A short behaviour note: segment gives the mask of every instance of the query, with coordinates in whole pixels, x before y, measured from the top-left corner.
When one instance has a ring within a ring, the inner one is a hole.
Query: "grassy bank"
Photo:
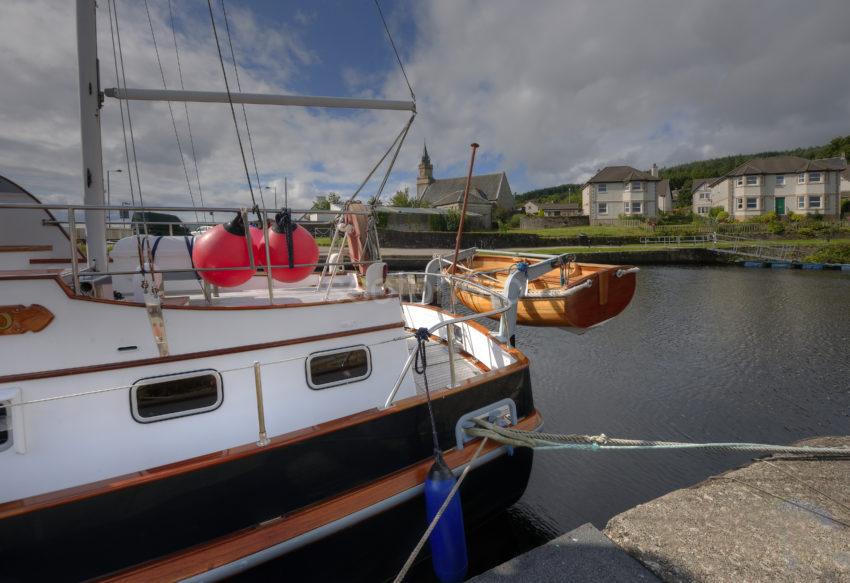
[[[812,239],[771,239],[757,242],[760,246],[769,247],[798,247],[806,261],[835,263],[850,263],[850,246],[847,242]],[[662,244],[632,244],[628,245],[608,246],[577,246],[522,249],[527,252],[550,254],[603,252],[635,252],[655,250],[672,249],[678,247]],[[677,248],[715,248],[713,243],[682,246]],[[732,249],[734,245],[728,242],[720,242],[715,246],[722,249]]]

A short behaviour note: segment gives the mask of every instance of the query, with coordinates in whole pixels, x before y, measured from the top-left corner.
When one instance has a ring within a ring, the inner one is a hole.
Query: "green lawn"
[[[612,246],[592,246],[588,247],[580,246],[559,247],[551,248],[533,248],[521,250],[530,253],[552,254],[575,253],[611,252],[634,252],[681,248],[713,248],[715,244],[710,243],[676,246],[663,244],[635,244]],[[756,241],[756,245],[773,247],[796,246],[807,249],[818,250],[847,245],[846,241],[828,241],[821,239],[777,239],[771,240]],[[719,242],[716,247],[724,249],[731,249],[735,244],[728,242]]]

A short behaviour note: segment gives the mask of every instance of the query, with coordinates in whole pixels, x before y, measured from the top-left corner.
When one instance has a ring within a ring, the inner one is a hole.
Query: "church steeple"
[[[427,149],[427,144],[423,141],[423,151],[419,166],[418,165],[419,172],[416,185],[417,187],[417,197],[421,197],[426,188],[434,182],[433,169]]]

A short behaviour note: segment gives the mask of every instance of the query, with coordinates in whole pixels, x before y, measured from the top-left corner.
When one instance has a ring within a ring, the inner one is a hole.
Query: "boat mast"
[[[103,206],[104,202],[100,110],[101,104],[97,49],[96,0],[76,0],[76,9],[78,61],[84,200],[85,205]],[[88,265],[94,270],[107,271],[106,228],[104,210],[86,210],[85,217]]]

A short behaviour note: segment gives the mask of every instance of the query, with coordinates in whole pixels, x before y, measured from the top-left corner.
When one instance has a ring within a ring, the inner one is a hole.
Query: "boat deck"
[[[447,345],[431,341],[426,347],[428,385],[431,390],[441,389],[450,386],[451,376],[449,362],[449,353]],[[477,362],[473,357],[461,354],[456,351],[454,352],[455,382],[459,383],[484,373]],[[417,394],[424,394],[425,388],[424,376],[417,374],[411,369],[416,386]],[[415,338],[408,338],[408,347],[411,352],[416,349],[416,342]]]

